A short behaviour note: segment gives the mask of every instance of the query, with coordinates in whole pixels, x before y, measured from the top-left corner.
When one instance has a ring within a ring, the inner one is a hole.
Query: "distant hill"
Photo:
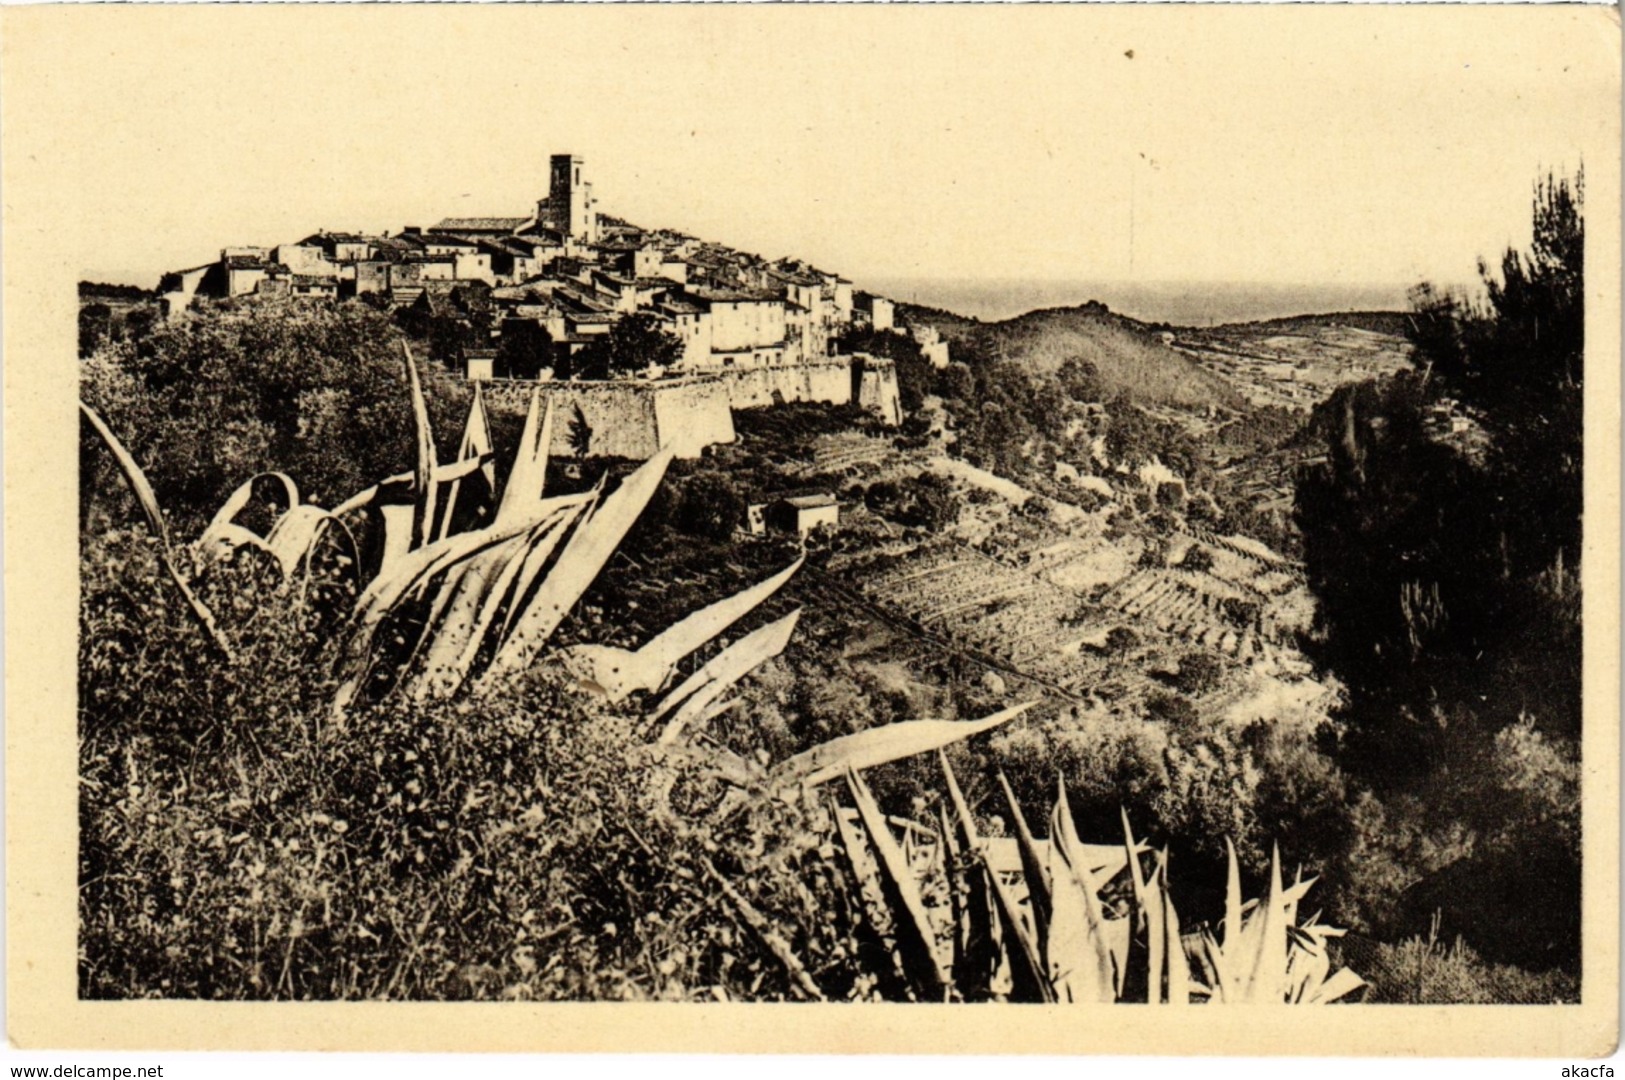
[[[1399,337],[1405,336],[1409,319],[1408,313],[1397,311],[1359,311],[1300,315],[1248,323],[1235,323],[1209,328],[1215,331],[1246,329],[1257,329],[1280,333],[1311,330],[1327,327],[1344,327]]]
[[[1216,405],[1240,409],[1245,400],[1231,384],[1165,344],[1158,334],[1139,322],[1112,313],[1104,305],[1093,303],[1078,307],[1037,310],[1001,323],[975,324],[975,334],[988,353],[1044,373],[1052,372],[1070,357],[1089,361],[1111,392],[1144,402],[1199,408]]]

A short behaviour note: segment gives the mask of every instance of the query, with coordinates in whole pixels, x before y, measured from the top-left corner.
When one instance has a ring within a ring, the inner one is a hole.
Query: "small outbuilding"
[[[793,532],[803,536],[821,526],[836,527],[839,522],[839,505],[834,495],[827,493],[810,493],[803,495],[783,497],[768,504],[764,512],[765,523],[769,529],[788,533]]]

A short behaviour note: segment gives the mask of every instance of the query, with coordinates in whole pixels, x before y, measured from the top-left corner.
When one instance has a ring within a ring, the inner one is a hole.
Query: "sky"
[[[317,229],[385,231],[451,216],[528,213],[545,190],[550,153],[581,154],[603,210],[646,225],[667,225],[769,256],[797,254],[849,277],[1370,284],[1471,280],[1476,258],[1527,240],[1531,182],[1546,169],[1572,170],[1618,119],[1606,73],[1618,50],[1603,9],[1165,8],[608,8],[416,7],[340,8],[102,9],[80,22],[60,19],[30,39],[16,19],[8,34],[49,57],[50,86],[31,88],[70,126],[47,146],[75,208],[64,224],[87,278],[153,284],[162,271],[210,261],[223,245],[293,241]]]

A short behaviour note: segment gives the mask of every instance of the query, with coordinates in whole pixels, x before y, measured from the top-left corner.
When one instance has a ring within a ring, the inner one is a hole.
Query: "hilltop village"
[[[1083,717],[1204,716],[1239,726],[1284,710],[1314,715],[1334,691],[1316,679],[1294,644],[1313,611],[1294,552],[1280,549],[1291,463],[1304,454],[1290,439],[1308,406],[1369,369],[1403,366],[1403,342],[1384,326],[1310,319],[1299,325],[1201,332],[1139,323],[1093,303],[987,324],[865,293],[846,278],[791,257],[773,261],[668,229],[643,228],[600,212],[580,156],[553,155],[548,192],[526,216],[444,219],[383,236],[323,231],[273,247],[226,247],[215,262],[164,275],[155,317],[180,324],[222,304],[286,304],[333,311],[358,302],[388,313],[454,401],[478,385],[493,415],[516,423],[537,391],[555,407],[550,447],[568,485],[673,448],[683,461],[647,519],[637,558],[613,564],[586,600],[584,625],[624,607],[612,630],[633,647],[678,607],[702,605],[739,587],[748,566],[784,558],[783,543],[813,553],[787,597],[806,603],[809,640],[842,641],[845,667],[825,672],[825,652],[811,646],[804,661],[815,680],[876,679],[920,702],[970,687],[955,709],[991,708],[1015,693],[1038,693]]]
[[[694,456],[706,445],[733,440],[730,410],[788,402],[858,403],[892,426],[902,422],[895,372],[884,358],[839,352],[841,338],[855,332],[899,330],[892,301],[856,290],[850,280],[791,257],[773,261],[667,229],[644,229],[600,212],[580,156],[552,156],[549,190],[528,216],[450,218],[384,235],[322,231],[275,247],[224,247],[217,261],[166,274],[158,289],[164,318],[181,318],[199,298],[280,297],[320,300],[362,299],[424,322],[449,314],[471,326],[470,336],[439,356],[470,380],[542,380],[561,406],[580,409],[602,437],[597,453],[645,458],[658,447],[676,441],[683,456]],[[659,362],[635,370],[584,370],[580,359],[619,330],[657,336],[670,345]],[[939,367],[947,366],[949,345],[924,324],[913,332],[923,354]]]

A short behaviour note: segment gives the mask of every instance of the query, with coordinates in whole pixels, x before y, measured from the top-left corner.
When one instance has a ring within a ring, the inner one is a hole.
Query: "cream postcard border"
[[[1465,44],[1476,35],[1519,35],[1534,55],[1567,64],[1597,88],[1595,113],[1585,117],[1588,244],[1586,435],[1583,1004],[1576,1006],[1364,1006],[1323,1010],[998,1006],[88,1002],[76,997],[76,466],[75,253],[56,241],[79,203],[97,196],[64,167],[74,141],[91,132],[76,79],[94,71],[96,50],[144,41],[168,61],[151,73],[186,92],[180,56],[209,48],[213,20],[254,21],[270,35],[319,20],[329,40],[359,46],[403,20],[439,20],[449,27],[516,15],[479,4],[405,10],[388,5],[211,7],[71,5],[0,9],[0,150],[3,154],[5,616],[8,1034],[22,1048],[277,1049],[859,1053],[1113,1053],[1578,1056],[1607,1054],[1617,1043],[1619,975],[1620,26],[1617,9],[1598,7],[1365,7],[1357,8],[1231,7],[1225,15],[1290,47],[1294,37],[1399,29],[1420,20],[1444,20]],[[829,20],[859,31],[875,19],[963,19],[968,9],[749,6],[693,8],[720,33],[744,33],[763,20]],[[1105,8],[1005,8],[1011,31],[1082,36],[1149,17],[1137,6]],[[598,22],[608,31],[640,11],[614,7],[529,9],[525,18]],[[293,50],[278,80],[295,83],[299,64],[319,61]]]

